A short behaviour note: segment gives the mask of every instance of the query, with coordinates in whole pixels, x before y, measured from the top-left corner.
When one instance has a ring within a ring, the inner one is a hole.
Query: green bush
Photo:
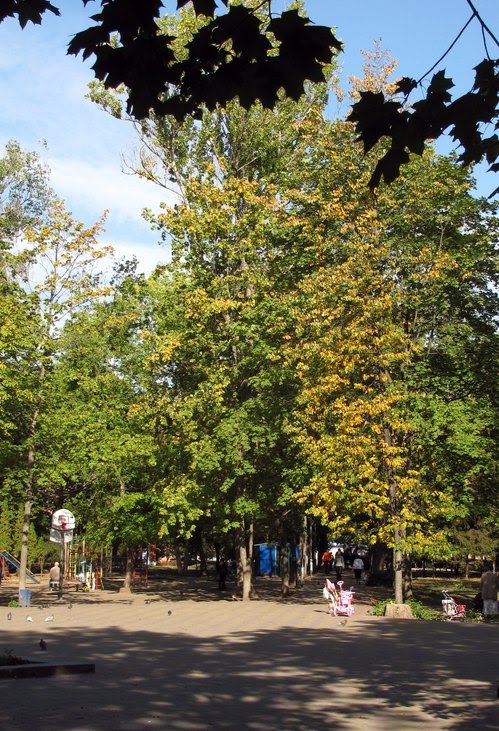
[[[382,601],[378,601],[374,604],[372,609],[370,613],[376,616],[384,616],[387,604],[391,604],[395,603],[394,598],[390,598]]]
[[[479,611],[473,608],[470,608],[466,610],[465,617],[466,621],[473,622],[483,622],[484,620],[484,615]]]
[[[418,619],[429,620],[436,620],[441,618],[442,612],[436,609],[426,606],[417,600],[411,599],[406,602],[411,608],[414,617]]]

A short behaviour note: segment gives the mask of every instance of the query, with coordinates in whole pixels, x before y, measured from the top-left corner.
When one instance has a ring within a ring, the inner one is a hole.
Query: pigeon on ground
[[[8,621],[12,620],[12,613],[10,612],[8,612],[7,616],[7,620],[10,620]]]
[[[171,616],[172,612],[171,610],[168,610],[168,616]]]
[[[70,611],[73,607],[74,606],[70,603],[68,606],[68,608]]]
[[[31,616],[27,616],[26,619],[26,621],[31,622],[33,621]]]
[[[347,623],[347,619],[344,619],[340,621],[340,624],[341,626],[345,626]]]
[[[46,642],[42,639],[41,639],[39,643],[40,649],[43,651],[45,651],[47,648]]]
[[[50,615],[45,618],[45,622],[52,622],[54,620],[54,616],[52,615]]]

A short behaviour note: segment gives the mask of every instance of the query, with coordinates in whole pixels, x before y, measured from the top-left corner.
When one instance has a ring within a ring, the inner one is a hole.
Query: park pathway
[[[58,602],[45,593],[34,593],[32,607],[8,609],[2,599],[9,587],[0,589],[0,652],[10,649],[16,654],[40,660],[90,661],[96,664],[96,674],[42,678],[2,680],[0,731],[142,731],[149,729],[165,731],[321,731],[411,731],[415,729],[465,731],[495,731],[499,726],[498,672],[497,661],[499,626],[383,619],[369,615],[369,591],[359,589],[355,615],[346,622],[328,615],[320,592],[324,577],[315,577],[288,600],[278,600],[272,580],[258,582],[261,600],[244,603],[216,592],[213,583],[175,583],[169,591],[71,593]],[[47,642],[47,652],[38,649],[41,637]]]

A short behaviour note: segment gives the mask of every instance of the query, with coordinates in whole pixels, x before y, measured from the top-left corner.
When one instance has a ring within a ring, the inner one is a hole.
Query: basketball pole
[[[61,600],[63,595],[63,585],[65,569],[65,540],[66,524],[62,523],[59,530],[61,539],[60,542],[60,571],[59,584],[58,599]]]

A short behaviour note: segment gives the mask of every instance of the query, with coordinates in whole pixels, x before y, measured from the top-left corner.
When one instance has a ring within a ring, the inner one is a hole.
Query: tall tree
[[[102,296],[106,290],[99,282],[99,277],[93,270],[96,261],[110,252],[109,247],[101,247],[96,239],[102,227],[102,221],[89,228],[74,220],[59,201],[54,201],[46,221],[24,229],[24,245],[20,251],[5,254],[6,269],[4,283],[15,296],[15,305],[11,308],[5,323],[8,334],[9,348],[3,362],[9,378],[20,378],[19,395],[24,395],[24,401],[16,399],[17,409],[15,417],[15,451],[17,456],[4,479],[16,488],[24,503],[24,523],[21,555],[20,590],[25,588],[29,528],[33,504],[38,496],[36,460],[38,449],[39,425],[46,407],[45,399],[58,350],[58,336],[63,323],[94,298]]]
[[[151,215],[152,222],[172,240],[173,264],[157,277],[157,354],[151,362],[152,392],[157,400],[163,429],[175,438],[167,450],[173,457],[162,483],[166,520],[171,530],[192,534],[201,517],[210,515],[225,532],[236,531],[245,599],[251,592],[252,543],[257,519],[288,510],[291,490],[286,491],[286,451],[290,448],[282,427],[292,388],[288,370],[276,367],[272,359],[285,321],[278,292],[293,279],[279,265],[286,232],[279,233],[282,189],[300,184],[301,166],[307,155],[301,143],[304,127],[318,126],[326,99],[325,89],[316,87],[298,104],[284,99],[273,112],[256,107],[249,111],[232,102],[223,110],[205,114],[200,124],[189,121],[181,126],[167,118],[154,117],[140,128],[146,149],[139,172],[152,178],[173,181],[181,202],[165,214]]]
[[[25,227],[42,219],[46,212],[50,201],[53,195],[48,183],[48,169],[43,163],[37,153],[24,151],[18,142],[11,140],[6,144],[4,156],[0,158],[0,249],[10,248],[16,238]]]
[[[111,283],[113,291],[104,301],[96,300],[91,308],[81,311],[67,323],[59,339],[59,354],[54,368],[50,386],[52,391],[44,421],[40,426],[40,439],[44,442],[58,445],[39,455],[39,471],[51,480],[53,499],[64,495],[68,505],[79,518],[79,532],[85,534],[88,545],[122,546],[131,557],[134,547],[156,541],[158,533],[157,509],[150,489],[156,478],[156,453],[154,432],[149,430],[148,412],[145,403],[145,360],[150,349],[142,334],[148,319],[148,295],[144,276],[136,274],[133,261],[117,266]],[[132,573],[128,570],[124,585],[129,586]]]
[[[321,210],[315,232],[318,267],[303,283],[295,307],[294,360],[302,385],[297,404],[295,435],[315,473],[299,497],[312,503],[312,509],[339,532],[359,531],[394,547],[396,600],[403,601],[403,569],[405,556],[423,552],[442,553],[453,522],[466,516],[470,473],[462,468],[451,482],[436,477],[435,452],[427,439],[439,402],[459,399],[462,409],[467,399],[450,350],[460,342],[469,355],[463,366],[474,392],[485,387],[485,381],[475,378],[477,364],[471,346],[480,342],[490,355],[494,335],[491,281],[493,276],[494,209],[470,196],[471,184],[451,160],[439,158],[428,152],[390,189],[382,189],[374,200],[362,195],[361,179],[371,172],[348,143],[352,131],[348,124],[331,125],[331,140],[321,149],[326,162],[320,175],[310,211]],[[482,410],[468,414],[483,439],[489,439],[489,427]],[[436,371],[443,358],[447,362],[440,381],[447,393],[438,394]],[[456,417],[460,409],[452,406],[445,411]],[[453,382],[459,389],[450,396],[448,390]],[[336,153],[343,139],[341,158]]]

